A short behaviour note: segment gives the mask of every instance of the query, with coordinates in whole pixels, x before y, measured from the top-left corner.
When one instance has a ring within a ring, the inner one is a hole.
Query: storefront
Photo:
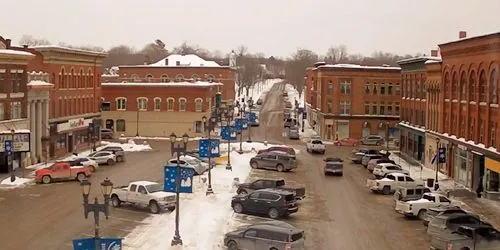
[[[455,182],[463,185],[469,188],[473,187],[472,186],[472,178],[473,160],[473,156],[471,152],[467,150],[466,146],[461,145],[457,145],[457,147],[454,147],[454,178]]]
[[[483,179],[484,185],[485,197],[490,199],[494,199],[496,200],[500,199],[500,162],[490,158],[486,157],[485,158],[485,166],[486,170],[485,172],[484,181]]]
[[[415,128],[409,125],[403,123],[399,123],[400,141],[400,148],[401,152],[414,159],[422,163],[425,163],[425,131],[419,128]]]
[[[0,151],[1,155],[0,160],[0,173],[7,173],[9,169],[8,166],[9,162],[8,160],[8,156],[5,150],[4,144],[6,140],[13,140],[13,155],[12,162],[13,170],[23,166],[26,155],[30,150],[30,132],[15,132],[14,136],[10,133],[0,133]]]
[[[51,158],[63,156],[69,153],[76,152],[86,149],[90,148],[90,144],[88,130],[88,126],[94,120],[91,118],[79,118],[77,119],[72,119],[65,122],[60,123],[50,124],[50,134],[51,140],[49,152]]]

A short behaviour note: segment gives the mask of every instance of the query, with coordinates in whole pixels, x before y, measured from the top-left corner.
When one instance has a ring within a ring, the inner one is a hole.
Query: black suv
[[[106,151],[111,152],[115,155],[116,155],[117,162],[121,162],[125,161],[125,153],[122,147],[118,146],[107,146],[103,148],[98,151]]]
[[[231,203],[233,210],[237,213],[248,213],[253,214],[266,215],[273,219],[289,215],[298,211],[298,206],[294,194],[289,191],[269,188],[267,189],[257,190],[249,194],[241,194],[233,197]]]

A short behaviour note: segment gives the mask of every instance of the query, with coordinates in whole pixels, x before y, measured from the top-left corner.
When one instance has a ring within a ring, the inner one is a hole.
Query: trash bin
[[[427,181],[427,187],[432,188],[434,187],[434,181],[436,181],[432,178],[429,178],[425,181]]]

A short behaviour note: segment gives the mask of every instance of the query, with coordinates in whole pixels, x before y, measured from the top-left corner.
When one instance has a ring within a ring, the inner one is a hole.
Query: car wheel
[[[376,146],[380,146],[381,144],[382,143],[378,142],[377,141]]]
[[[123,156],[117,156],[117,162],[122,162],[123,160]]]
[[[388,195],[390,194],[390,187],[388,186],[384,186],[382,192],[383,194]]]
[[[42,182],[43,184],[47,184],[51,183],[52,179],[49,175],[46,175],[42,177]]]
[[[271,219],[277,219],[279,217],[279,213],[277,209],[275,208],[271,208],[270,210],[269,208],[268,215]]]
[[[95,166],[92,165],[90,166],[89,167],[91,171],[91,172],[95,172],[96,170]]]
[[[425,209],[421,209],[418,213],[417,217],[419,218],[417,219],[423,220],[424,220],[424,219],[426,215],[426,211]]]
[[[240,190],[239,192],[238,190],[238,194],[245,195],[249,193],[245,190]]]
[[[279,172],[283,172],[284,170],[284,166],[282,164],[278,164],[277,167],[277,171]]]
[[[232,240],[227,243],[228,250],[238,250],[238,244],[234,241]]]
[[[253,169],[257,169],[258,167],[258,163],[254,161],[250,163],[250,164]]]
[[[278,249],[273,247],[269,250],[278,250]]]
[[[121,205],[121,201],[117,195],[113,195],[111,198],[111,203],[113,207],[120,207]]]
[[[108,159],[106,163],[109,165],[114,165],[115,163],[116,162],[112,159]]]
[[[237,203],[233,205],[233,209],[235,213],[242,213],[243,211],[243,206],[239,203]]]
[[[86,178],[86,175],[83,173],[79,173],[78,172],[77,177],[76,179],[81,182]]]
[[[156,201],[151,201],[149,205],[149,209],[151,213],[156,214],[158,214],[160,212],[160,208]]]
[[[175,206],[170,206],[172,207],[168,207],[167,209],[170,213],[171,212],[175,210]]]

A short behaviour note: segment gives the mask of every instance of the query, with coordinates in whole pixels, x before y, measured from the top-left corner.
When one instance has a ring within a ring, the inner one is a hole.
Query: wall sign
[[[29,152],[30,150],[30,133],[16,133],[14,136],[12,152]],[[5,152],[5,141],[8,140],[12,140],[12,135],[10,134],[0,134],[0,152]]]
[[[57,124],[57,132],[62,132],[76,129],[88,127],[91,122],[92,124],[92,119],[89,119],[80,118],[76,119],[72,119],[65,123]]]

